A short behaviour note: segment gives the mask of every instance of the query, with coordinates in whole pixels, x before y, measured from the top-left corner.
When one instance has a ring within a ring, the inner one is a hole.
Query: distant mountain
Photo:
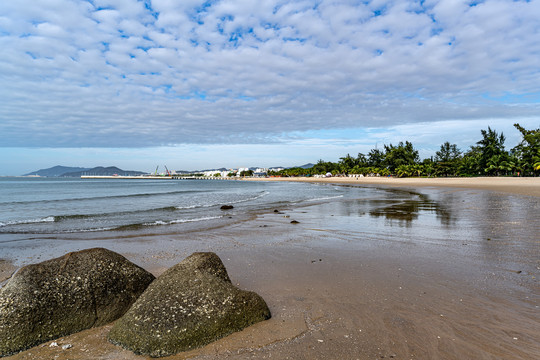
[[[44,177],[58,177],[63,175],[64,174],[69,172],[84,171],[88,170],[88,168],[77,167],[56,166],[49,168],[45,169],[41,169],[24,175],[22,176],[36,176],[36,175]]]
[[[305,169],[311,168],[316,164],[311,163],[307,163],[309,164],[300,165],[302,166],[297,166],[297,167]]]
[[[291,167],[275,166],[270,168],[282,168],[286,169],[299,168],[307,169],[312,167],[315,165],[311,163],[310,163],[299,166],[291,166]]]
[[[230,169],[224,168],[217,168],[219,169],[215,169],[201,170],[196,172],[199,172],[214,171],[227,171]]]
[[[81,177],[82,175],[101,176],[111,176],[115,175],[128,176],[136,176],[146,174],[148,174],[144,172],[127,170],[123,170],[117,167],[112,166],[110,167],[101,167],[94,167],[96,168],[86,169],[81,171],[69,172],[62,174],[62,177]]]

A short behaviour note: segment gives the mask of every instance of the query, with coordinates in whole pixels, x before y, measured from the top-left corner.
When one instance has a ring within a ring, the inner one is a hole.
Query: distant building
[[[255,177],[265,177],[269,174],[266,172],[254,172],[253,175]]]
[[[229,171],[212,170],[210,171],[203,172],[203,175],[207,177],[225,177],[228,175]]]

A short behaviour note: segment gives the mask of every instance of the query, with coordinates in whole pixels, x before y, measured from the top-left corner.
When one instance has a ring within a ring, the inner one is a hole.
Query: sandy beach
[[[338,199],[334,202],[287,208],[255,214],[249,220],[218,228],[179,234],[118,238],[113,237],[77,243],[76,247],[102,246],[118,252],[157,275],[195,251],[214,251],[221,257],[233,282],[241,288],[256,291],[266,300],[272,313],[272,318],[197,350],[172,356],[165,359],[492,359],[540,359],[540,285],[540,253],[538,211],[540,207],[540,179],[504,178],[442,179],[348,178],[311,179],[272,178],[265,181],[298,181],[380,187],[389,193],[390,199],[381,206],[378,199]],[[49,347],[52,341],[5,359],[146,359],[107,342],[108,325],[57,339],[58,347]],[[14,269],[8,261],[0,261],[3,277]],[[71,344],[73,348],[62,350],[62,344]],[[60,239],[67,243],[74,240],[68,236]]]

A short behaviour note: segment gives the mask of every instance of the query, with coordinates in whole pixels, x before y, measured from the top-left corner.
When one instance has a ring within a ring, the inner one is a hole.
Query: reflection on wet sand
[[[365,198],[347,198],[343,201],[338,203],[339,211],[339,215],[346,216],[363,216],[367,214],[375,218],[384,218],[391,221],[396,221],[399,226],[412,227],[413,221],[417,220],[421,214],[435,214],[440,223],[445,226],[451,226],[455,224],[457,218],[452,214],[451,207],[444,204],[450,204],[453,200],[453,195],[449,194],[439,200],[432,199],[428,194],[417,192],[410,190],[391,188],[371,188],[375,192],[373,197]],[[352,187],[347,185],[341,187]]]
[[[373,209],[368,212],[372,217],[384,217],[389,220],[396,220],[400,224],[404,226],[410,227],[413,221],[418,219],[420,213],[435,213],[443,226],[450,226],[456,221],[452,215],[451,211],[439,202],[431,199],[428,195],[410,191],[394,189],[383,189],[391,195],[388,198],[379,200],[368,200],[367,203]]]

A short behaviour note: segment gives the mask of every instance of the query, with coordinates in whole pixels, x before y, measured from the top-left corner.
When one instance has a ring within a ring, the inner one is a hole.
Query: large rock
[[[73,252],[61,257],[40,263],[26,266],[19,270],[0,291],[0,356],[9,355],[55,338],[111,322],[123,315],[133,303],[154,279],[153,275],[132,263],[122,256],[106,249],[96,248],[77,252]]]
[[[256,293],[241,290],[233,286],[221,259],[215,253],[194,253],[183,261],[169,269],[155,280],[122,318],[115,323],[109,334],[109,339],[112,343],[120,345],[137,353],[157,357],[170,355],[203,346],[220,338],[260,321],[270,318],[270,312],[264,300]]]

